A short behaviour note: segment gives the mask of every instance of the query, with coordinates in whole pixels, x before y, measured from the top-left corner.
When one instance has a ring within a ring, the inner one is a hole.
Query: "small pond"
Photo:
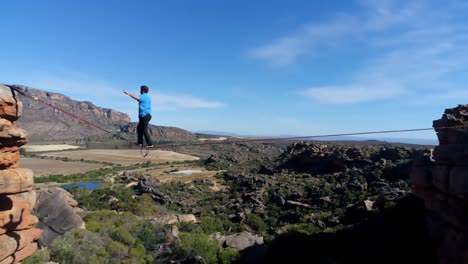
[[[97,182],[78,182],[80,183],[76,183],[68,184],[60,186],[61,188],[66,189],[71,189],[75,187],[86,188],[90,191],[94,190],[101,187],[101,183]]]

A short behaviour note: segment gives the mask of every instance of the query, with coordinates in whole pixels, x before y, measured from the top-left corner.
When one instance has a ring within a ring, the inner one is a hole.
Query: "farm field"
[[[26,144],[26,145],[22,147],[25,151],[30,152],[40,152],[55,151],[66,150],[77,149],[81,148],[81,147],[73,145],[63,144],[50,144],[42,145]]]
[[[37,158],[23,157],[20,159],[19,166],[21,168],[26,168],[30,169],[34,172],[34,176],[37,177],[55,174],[60,174],[67,175],[77,173],[82,173],[104,167],[106,165],[71,161],[65,162],[65,161],[50,159],[43,159]]]
[[[42,153],[38,154],[39,156],[67,158],[73,160],[80,160],[104,162],[116,164],[129,165],[148,162],[157,163],[188,161],[198,160],[200,158],[193,156],[169,151],[151,150],[148,156],[144,158],[141,155],[140,150],[124,149],[126,150],[114,149],[85,149],[87,150],[71,151],[66,151]]]

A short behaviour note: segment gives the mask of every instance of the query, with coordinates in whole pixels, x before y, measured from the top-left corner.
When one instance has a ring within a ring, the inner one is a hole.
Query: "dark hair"
[[[142,85],[144,86],[141,86],[141,92],[144,93],[148,93],[149,89],[146,85]]]

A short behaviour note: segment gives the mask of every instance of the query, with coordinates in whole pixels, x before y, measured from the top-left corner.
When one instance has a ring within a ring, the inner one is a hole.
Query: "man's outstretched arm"
[[[138,101],[140,100],[140,97],[137,95],[130,93],[125,90],[123,90],[123,93]]]

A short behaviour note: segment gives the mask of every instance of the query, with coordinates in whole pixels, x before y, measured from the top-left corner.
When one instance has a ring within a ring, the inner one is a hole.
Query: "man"
[[[149,96],[148,97],[149,88],[144,85],[140,87],[140,96],[133,94],[123,90],[124,94],[129,96],[139,102],[139,122],[137,128],[137,143],[143,148],[143,136],[144,136],[148,147],[154,147],[150,136],[148,130],[149,121],[151,120],[151,100]]]

